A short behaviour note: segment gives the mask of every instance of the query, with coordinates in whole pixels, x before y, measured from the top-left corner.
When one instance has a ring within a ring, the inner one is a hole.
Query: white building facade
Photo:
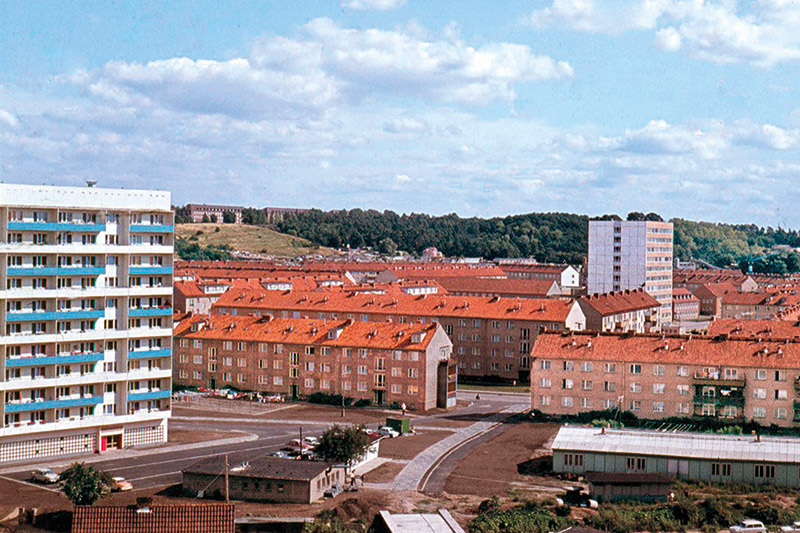
[[[0,364],[0,463],[94,452],[166,441],[170,411],[172,338],[173,222],[169,192],[0,184]]]
[[[661,304],[661,324],[670,324],[672,320],[673,224],[668,222],[646,221],[593,221],[589,222],[589,244],[587,274],[587,288],[588,294],[643,288]]]

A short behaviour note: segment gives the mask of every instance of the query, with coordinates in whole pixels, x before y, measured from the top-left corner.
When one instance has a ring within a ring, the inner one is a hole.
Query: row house
[[[176,214],[183,216],[195,223],[203,222],[204,217],[210,218],[214,215],[219,223],[223,223],[223,212],[230,212],[234,214],[236,219],[235,223],[241,223],[244,206],[230,206],[220,205],[198,204],[187,204],[176,210]]]
[[[755,320],[781,318],[785,315],[795,312],[800,306],[800,296],[795,289],[784,291],[768,292],[728,293],[722,296],[722,318],[754,319]]]
[[[352,319],[358,321],[409,323],[440,323],[453,343],[455,357],[459,366],[459,374],[475,378],[489,377],[512,381],[527,381],[530,374],[529,356],[533,342],[540,331],[582,330],[585,326],[585,318],[578,303],[565,299],[515,299],[440,295],[378,294],[363,294],[335,289],[305,292],[289,291],[240,290],[234,289],[224,294],[211,309],[213,314],[268,314],[283,318]]]
[[[223,293],[231,287],[232,283],[229,282],[185,280],[187,281],[174,281],[174,296],[173,294],[175,312],[180,313],[207,314],[211,312],[211,307]]]
[[[254,316],[196,315],[180,321],[175,328],[174,382],[182,386],[217,388],[235,387],[244,390],[284,394],[296,399],[317,392],[369,400],[378,405],[405,403],[411,409],[427,410],[436,407],[451,407],[455,405],[457,369],[451,359],[452,344],[438,323],[412,324],[360,322],[349,320],[274,318],[270,315]]]
[[[688,270],[676,269],[673,273],[673,283],[674,287],[687,289],[694,294],[696,289],[703,285],[716,284],[724,284],[731,285],[739,292],[753,292],[759,289],[759,285],[753,276],[744,274],[740,271],[727,269],[719,270]]]
[[[658,419],[670,417],[688,417],[728,419],[732,422],[750,420],[766,425],[793,426],[800,420],[798,379],[800,364],[800,343],[792,339],[736,338],[720,339],[698,336],[679,336],[600,334],[561,334],[546,333],[539,336],[532,352],[531,407],[555,415],[577,414],[582,411],[617,409],[629,411],[644,419]]]
[[[593,331],[610,331],[642,333],[652,331],[660,331],[661,325],[660,302],[643,289],[607,292],[580,297],[578,302],[586,318],[586,329]]]
[[[550,280],[554,281],[566,292],[574,294],[579,290],[581,285],[580,278],[580,272],[573,266],[561,264],[523,264],[501,263],[500,267],[509,279]]]
[[[675,288],[673,291],[673,319],[677,321],[695,320],[699,317],[700,311],[700,300],[687,289],[681,288]]]
[[[736,294],[740,292],[735,286],[729,283],[704,283],[689,289],[700,302],[700,314],[705,316],[714,317],[722,317],[722,301],[725,296],[729,294]]]
[[[439,283],[449,294],[459,296],[496,296],[508,298],[539,298],[558,297],[562,296],[562,290],[555,280],[539,279],[507,279],[485,278],[440,278]]]

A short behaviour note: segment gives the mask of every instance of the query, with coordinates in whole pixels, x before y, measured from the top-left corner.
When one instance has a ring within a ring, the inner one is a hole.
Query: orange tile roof
[[[232,289],[225,293],[214,306],[214,310],[239,308],[246,309],[287,310],[315,312],[356,313],[379,315],[425,317],[456,317],[511,320],[521,320],[564,323],[576,303],[567,299],[550,299],[455,296],[445,295],[409,295],[405,294],[383,295],[357,294],[333,288],[314,292],[240,290]]]
[[[537,273],[560,274],[571,265],[564,264],[503,264],[499,267],[506,272],[522,272]]]
[[[776,338],[782,339],[789,338],[800,338],[800,322],[795,321],[773,320],[724,319],[716,319],[709,323],[707,331],[707,335],[713,337],[719,335],[727,335],[733,337],[753,337]]]
[[[591,295],[581,297],[581,301],[593,309],[602,316],[610,316],[628,312],[660,307],[661,304],[652,296],[642,289],[637,289],[633,290],[615,291]]]
[[[691,336],[639,334],[633,335],[604,333],[600,334],[590,333],[561,334],[545,332],[537,337],[532,352],[533,357],[539,359],[562,359],[673,364],[703,364],[719,366],[768,367],[794,369],[800,368],[800,340],[762,339],[731,339],[720,341],[708,336]]]
[[[182,321],[174,326],[174,334],[175,338],[206,339],[331,346],[359,348],[416,350],[425,350],[432,340],[439,325],[435,323],[421,324],[406,324],[386,322],[367,322],[348,320],[335,320],[219,315],[195,315]],[[340,330],[338,337],[329,338],[329,331]],[[422,334],[418,338],[414,334]]]
[[[739,293],[738,288],[732,284],[728,283],[704,283],[694,290],[698,291],[710,293],[713,297],[720,297],[730,293]]]
[[[450,292],[462,292],[485,293],[491,294],[498,293],[507,295],[514,294],[529,296],[539,296],[544,297],[552,290],[557,288],[557,283],[553,280],[531,279],[533,280],[518,279],[476,278],[468,278],[450,277],[441,279],[439,283]]]
[[[682,288],[673,288],[673,301],[678,302],[699,302],[699,299],[692,294],[688,289]]]
[[[135,506],[75,506],[72,519],[72,533],[198,533],[234,533],[235,525],[234,505],[225,503],[213,503],[211,504],[194,504],[182,505],[168,504],[150,505],[145,512]]]
[[[182,295],[186,298],[195,298],[205,296],[204,292],[199,288],[196,281],[175,281],[173,286],[174,290]]]

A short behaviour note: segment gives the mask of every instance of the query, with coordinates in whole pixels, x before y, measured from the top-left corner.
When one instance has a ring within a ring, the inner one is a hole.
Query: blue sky
[[[576,0],[502,1],[332,0],[328,2],[176,2],[3,2],[0,10],[0,180],[6,182],[76,184],[92,178],[104,186],[169,188],[175,203],[196,202],[331,208],[357,207],[486,216],[541,211],[589,213],[656,211],[667,217],[799,227],[798,192],[800,133],[800,3],[789,0]]]

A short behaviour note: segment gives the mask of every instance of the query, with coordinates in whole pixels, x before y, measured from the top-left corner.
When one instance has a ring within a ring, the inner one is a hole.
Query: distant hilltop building
[[[591,220],[589,224],[588,276],[587,283],[588,295],[643,288],[661,304],[661,324],[670,324],[672,320],[673,254],[673,223],[656,221],[607,221]]]
[[[224,211],[232,212],[235,215],[237,224],[242,222],[242,217],[243,211],[248,207],[242,206],[195,204],[190,203],[177,209],[176,214],[183,216],[195,223],[203,222],[203,218],[215,216],[218,221],[222,223]],[[286,214],[294,214],[307,211],[308,209],[275,207],[264,207],[263,210],[269,222],[281,221]]]

